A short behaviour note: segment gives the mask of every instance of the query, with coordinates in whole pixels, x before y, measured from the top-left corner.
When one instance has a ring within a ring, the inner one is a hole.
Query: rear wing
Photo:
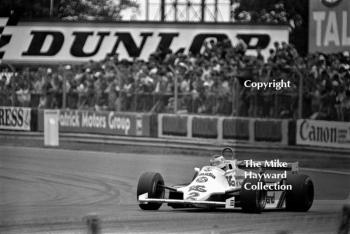
[[[238,168],[243,169],[254,169],[273,170],[290,171],[293,173],[297,173],[299,170],[299,162],[292,162],[286,163],[286,167],[277,166],[272,163],[272,166],[269,160],[265,160],[267,161],[252,161],[257,164],[259,163],[261,165],[260,167],[256,167],[248,166],[247,165],[245,161],[242,161],[237,164]],[[267,162],[269,163],[266,163]]]

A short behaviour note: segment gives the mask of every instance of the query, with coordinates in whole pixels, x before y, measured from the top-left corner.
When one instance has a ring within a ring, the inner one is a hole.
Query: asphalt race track
[[[247,214],[236,211],[217,210],[213,211],[189,209],[185,210],[173,210],[165,205],[158,211],[149,212],[140,210],[136,202],[136,187],[139,176],[146,171],[156,171],[162,174],[167,184],[181,183],[188,182],[193,175],[193,167],[208,164],[208,157],[174,155],[119,153],[107,153],[78,150],[80,151],[58,149],[0,146],[0,233],[86,233],[86,228],[84,224],[84,216],[91,214],[97,214],[102,220],[102,233],[166,232],[215,233],[282,233],[286,234],[303,233],[336,233],[339,222],[341,208],[349,192],[350,176],[349,170],[341,175],[332,172],[306,171],[301,172],[311,176],[315,184],[316,194],[316,200],[310,211],[306,213],[297,213],[282,211],[272,211],[259,214]]]

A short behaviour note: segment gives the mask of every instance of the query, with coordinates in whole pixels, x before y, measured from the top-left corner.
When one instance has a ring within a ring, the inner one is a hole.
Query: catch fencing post
[[[297,69],[297,72],[296,72],[299,77],[299,82],[298,99],[298,118],[301,119],[302,119],[303,115],[302,116],[303,104],[303,80],[301,72]]]
[[[62,109],[66,109],[67,90],[66,81],[67,83],[66,74],[67,76],[66,72],[67,74],[66,70],[63,75],[63,81],[62,92],[63,90],[62,97]]]
[[[174,76],[174,113],[176,114],[178,110],[178,76],[176,70],[171,66],[169,66],[170,70],[173,72]]]

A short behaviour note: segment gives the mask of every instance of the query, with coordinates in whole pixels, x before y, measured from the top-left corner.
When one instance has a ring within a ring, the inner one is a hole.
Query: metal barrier
[[[289,145],[294,137],[291,133],[296,131],[290,124],[293,121],[289,119],[264,119],[256,118],[234,117],[223,116],[201,115],[175,114],[158,114],[158,138],[199,139],[211,139],[220,142],[229,142],[233,140],[243,140],[251,143],[264,142],[273,142],[277,145]]]

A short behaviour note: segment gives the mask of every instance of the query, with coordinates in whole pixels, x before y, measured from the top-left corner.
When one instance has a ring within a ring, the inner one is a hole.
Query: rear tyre
[[[311,207],[313,203],[314,197],[314,187],[311,178],[305,175],[299,175],[291,174],[287,176],[286,184],[292,186],[292,190],[288,190],[286,193],[286,209],[290,211],[297,211],[304,212],[308,211]]]
[[[250,189],[252,185],[258,185],[260,182],[262,186],[265,185],[265,182],[261,180],[253,178],[247,178],[243,181],[242,188],[240,194],[240,201],[243,212],[252,213],[259,213],[265,208],[266,202],[266,190],[254,190]],[[246,184],[248,189],[246,189],[245,187]]]
[[[162,186],[164,185],[164,181],[162,177],[159,173],[149,172],[144,172],[146,173],[142,174],[139,180],[137,190],[137,200],[140,194],[141,195],[145,193],[148,193],[148,197],[151,198],[155,198],[160,199],[164,197],[164,189]],[[157,210],[161,207],[162,203],[157,203],[147,202],[149,203],[139,204],[139,207],[144,210]]]

